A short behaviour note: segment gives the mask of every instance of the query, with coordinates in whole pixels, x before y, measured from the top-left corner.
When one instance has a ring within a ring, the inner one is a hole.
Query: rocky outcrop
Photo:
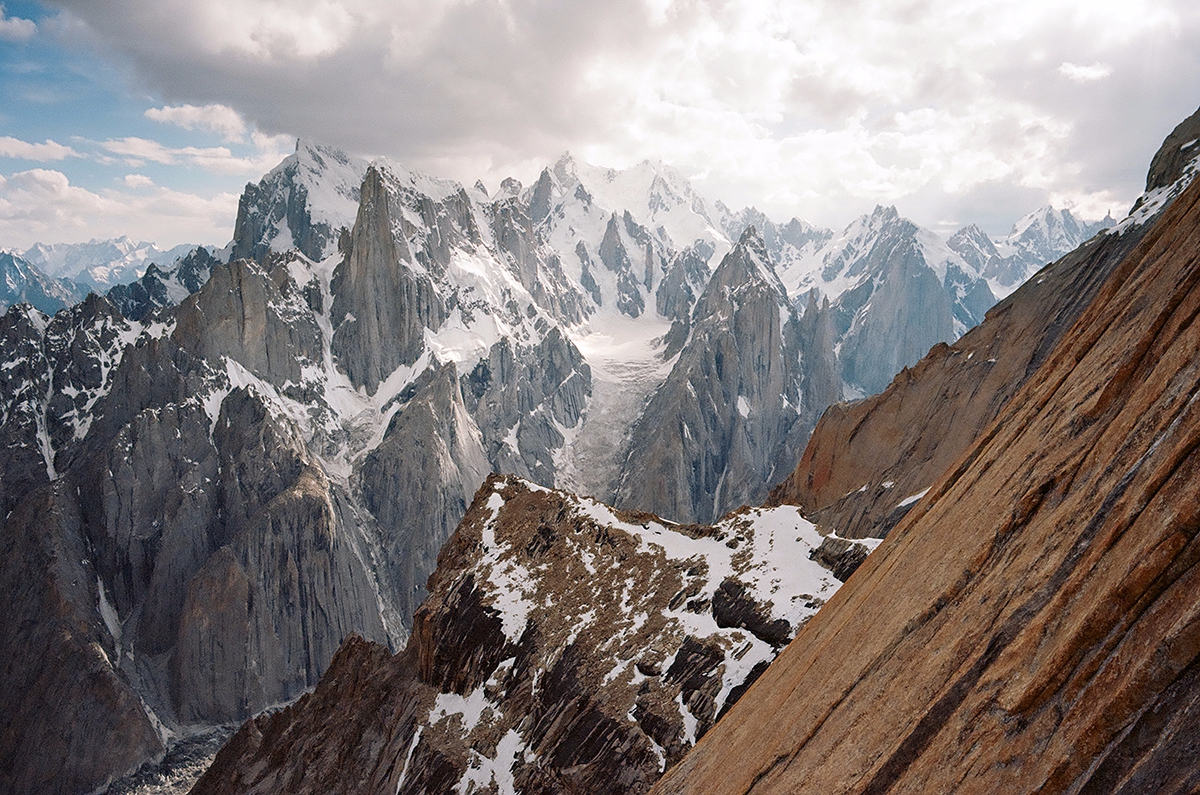
[[[251,260],[235,260],[229,264],[216,266],[204,287],[180,305],[173,339],[201,358],[217,364],[224,357],[231,358],[253,374],[278,387],[290,382],[297,385],[304,381],[304,368],[318,365],[323,359],[321,334],[300,290],[284,265],[267,270]]]
[[[1168,136],[1152,160],[1147,175],[1145,192],[1149,194],[1172,185],[1185,177],[1188,167],[1199,153],[1194,150],[1195,142],[1200,139],[1200,109],[1178,125]],[[1133,210],[1138,210],[1144,201],[1140,200],[1135,204]]]
[[[1035,373],[966,451],[714,730],[658,786],[655,792],[1104,792],[1189,791],[1198,773],[1191,749],[1197,725],[1196,563],[1200,519],[1196,487],[1200,326],[1200,185],[1192,184],[1115,270]]]
[[[667,526],[651,515],[616,513],[600,504],[494,475],[479,491],[463,522],[442,550],[427,599],[415,616],[412,640],[395,658],[379,647],[355,639],[347,642],[314,692],[288,709],[247,722],[193,790],[197,793],[270,792],[420,793],[473,787],[501,792],[644,792],[740,695],[781,647],[839,584],[808,557],[820,539],[793,508],[747,511],[714,527]]]
[[[721,263],[696,304],[691,321],[691,334],[664,385],[656,392],[634,429],[632,446],[623,469],[617,505],[638,506],[682,522],[711,521],[735,506],[761,501],[779,463],[794,457],[819,411],[840,394],[840,384],[830,383],[828,369],[833,350],[818,351],[822,344],[830,345],[829,324],[818,319],[821,310],[813,304],[807,325],[799,323],[771,267],[761,239],[752,227]],[[814,371],[806,404],[802,394],[805,377],[800,349],[807,348]]]
[[[8,515],[0,539],[0,579],[5,591],[5,609],[0,612],[0,650],[6,663],[0,673],[0,707],[6,717],[0,732],[0,789],[13,795],[87,792],[103,786],[166,750],[153,717],[112,663],[119,650],[102,613],[105,596],[76,510],[48,487],[33,493]]]
[[[382,542],[384,553],[382,563],[397,586],[397,612],[407,621],[426,595],[424,582],[436,566],[438,552],[463,516],[476,489],[491,470],[482,439],[465,406],[455,366],[448,363],[436,371],[428,371],[390,421],[381,444],[367,455],[358,472],[365,503],[385,530]]]

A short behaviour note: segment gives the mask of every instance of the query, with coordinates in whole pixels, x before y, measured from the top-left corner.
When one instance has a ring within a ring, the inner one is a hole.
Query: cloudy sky
[[[363,156],[387,156],[433,174],[494,185],[510,174],[528,182],[565,149],[594,164],[621,167],[654,157],[675,167],[709,198],[838,228],[881,202],[945,235],[967,221],[1002,234],[1016,217],[1044,203],[1073,207],[1082,217],[1121,216],[1141,190],[1148,161],[1170,129],[1200,105],[1200,4],[1192,0],[713,0],[54,0],[8,3],[0,10],[0,248],[126,234],[165,245],[229,240],[239,191],[287,155],[298,136],[331,143]]]

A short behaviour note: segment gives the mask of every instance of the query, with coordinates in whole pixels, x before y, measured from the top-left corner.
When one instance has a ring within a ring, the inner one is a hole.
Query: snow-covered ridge
[[[406,754],[409,761],[419,756],[418,746],[467,751],[457,788],[494,786],[499,793],[513,793],[530,766],[551,771],[569,751],[546,747],[544,756],[534,751],[547,741],[528,711],[528,692],[552,714],[563,704],[579,700],[595,712],[568,719],[600,723],[604,731],[623,738],[627,764],[651,782],[692,746],[841,584],[810,557],[823,538],[793,507],[753,509],[730,515],[713,527],[675,525],[648,514],[624,514],[596,501],[546,489],[518,478],[494,476],[481,491],[450,547],[465,552],[466,558],[448,555],[434,578],[434,591],[424,610],[448,635],[422,638],[421,643],[447,644],[437,654],[497,662],[465,675],[479,683],[462,694],[441,691],[415,726]],[[471,640],[451,635],[457,615],[440,612],[462,603],[465,588],[471,588],[500,629],[499,648],[472,645],[491,635],[476,629]],[[396,791],[417,786],[428,773],[404,766]],[[643,760],[636,749],[649,745],[652,756]]]

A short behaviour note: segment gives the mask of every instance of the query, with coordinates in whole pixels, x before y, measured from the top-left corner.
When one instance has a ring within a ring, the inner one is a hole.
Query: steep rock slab
[[[196,793],[291,791],[297,792],[422,793],[474,788],[502,792],[643,792],[734,702],[793,633],[839,585],[828,572],[807,558],[821,540],[793,508],[747,511],[712,527],[665,525],[651,515],[618,513],[590,500],[543,489],[515,478],[494,476],[480,489],[467,516],[442,551],[408,646],[396,657],[362,641],[348,641],[315,691],[290,708],[246,723],[194,789]]]
[[[712,521],[734,506],[761,501],[779,462],[793,458],[818,412],[840,395],[840,384],[830,384],[827,372],[811,383],[824,385],[802,397],[804,377],[801,361],[802,346],[812,352],[821,340],[831,344],[815,314],[806,327],[800,325],[769,263],[761,238],[752,227],[721,263],[697,303],[691,321],[692,332],[665,384],[657,391],[634,428],[632,446],[624,466],[616,504],[647,509],[681,522]],[[808,358],[815,363],[831,359],[832,350]],[[802,344],[801,333],[807,327],[812,337]]]
[[[1200,772],[1192,754],[1200,695],[1195,592],[1200,571],[1200,479],[1200,391],[1200,185],[1191,185],[1115,272],[1041,367],[978,441],[933,488],[720,724],[658,785],[657,792],[1104,792],[1191,791]]]
[[[436,328],[446,314],[427,275],[414,272],[401,261],[411,258],[405,239],[394,237],[392,213],[382,174],[372,166],[364,179],[358,216],[343,252],[345,258],[335,271],[331,288],[335,296],[330,317],[335,329],[331,348],[355,386],[365,386],[369,394],[401,364],[414,364],[424,349],[426,327]]]
[[[178,344],[215,365],[228,356],[258,377],[279,387],[289,382],[298,386],[305,378],[304,368],[316,366],[323,359],[321,335],[302,294],[285,267],[275,267],[268,271],[254,261],[243,259],[215,267],[204,286],[180,305],[173,337]]]

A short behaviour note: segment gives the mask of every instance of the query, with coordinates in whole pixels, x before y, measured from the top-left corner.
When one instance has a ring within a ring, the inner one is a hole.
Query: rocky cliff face
[[[290,365],[275,366],[279,358],[243,355],[250,341],[270,339],[291,323],[277,314],[288,302],[272,302],[296,289],[245,263],[221,267],[214,281],[181,311],[180,323],[197,323],[197,332],[178,345],[171,335],[176,323],[128,321],[97,295],[50,320],[25,307],[12,309],[3,320],[9,353],[24,353],[25,365],[6,369],[5,537],[11,563],[4,571],[6,637],[22,639],[10,649],[1,689],[43,709],[18,708],[3,747],[5,770],[16,776],[7,792],[88,792],[161,752],[172,733],[186,726],[237,720],[312,686],[350,629],[386,641],[376,584],[363,562],[364,540],[336,515],[334,490],[306,448],[301,431],[279,409],[271,389],[244,365],[225,365],[236,354],[268,378],[287,379]],[[245,295],[272,296],[248,305],[238,299]],[[131,741],[111,745],[125,731]]]
[[[667,525],[648,514],[622,514],[590,500],[546,490],[518,479],[493,476],[479,491],[466,517],[439,557],[428,598],[416,615],[412,640],[400,656],[359,640],[347,642],[316,691],[285,711],[247,723],[218,757],[194,792],[433,792],[462,788],[503,792],[643,792],[714,724],[794,632],[839,585],[829,572],[808,559],[821,540],[793,508],[746,511],[713,527]]]
[[[1200,185],[1187,188],[1110,276],[1054,349],[983,434],[932,486],[929,492],[717,727],[658,786],[655,792],[1183,792],[1194,787],[1197,686],[1194,608],[1197,517],[1196,442],[1200,288]],[[879,610],[880,593],[888,594],[888,610]]]
[[[625,465],[617,500],[621,506],[640,506],[684,522],[712,521],[736,505],[762,500],[766,484],[777,478],[775,465],[795,455],[818,413],[840,396],[840,384],[829,378],[828,365],[833,357],[830,324],[818,318],[822,310],[813,301],[806,325],[801,325],[771,266],[762,240],[752,226],[718,267],[693,310],[690,335],[665,384],[655,394],[634,429],[632,449]],[[808,365],[814,370],[811,382],[805,377]],[[802,358],[802,346],[810,355]]]

